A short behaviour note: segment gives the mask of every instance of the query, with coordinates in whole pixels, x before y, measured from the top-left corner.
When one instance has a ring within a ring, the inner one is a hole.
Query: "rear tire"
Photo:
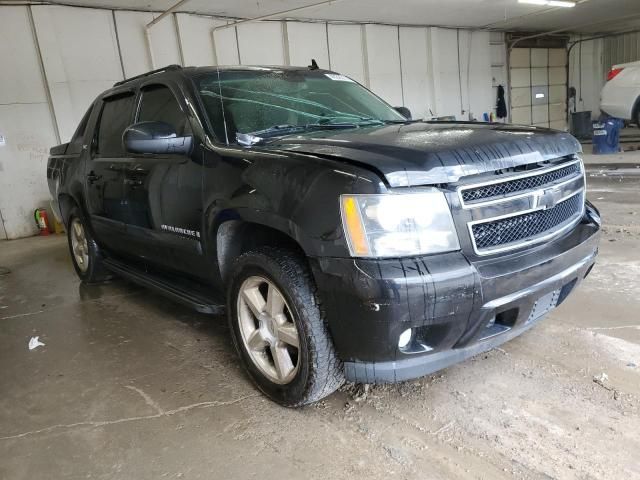
[[[227,301],[230,328],[233,340],[244,367],[258,388],[273,401],[288,407],[297,407],[316,402],[332,393],[344,383],[343,367],[337,356],[326,325],[313,278],[303,257],[288,250],[270,247],[264,247],[246,253],[237,258],[231,270]]]
[[[99,248],[92,236],[90,231],[78,207],[74,206],[70,213],[67,229],[67,233],[69,249],[74,267],[77,274],[82,281],[89,284],[100,283],[109,280],[112,276],[103,265],[102,258]]]

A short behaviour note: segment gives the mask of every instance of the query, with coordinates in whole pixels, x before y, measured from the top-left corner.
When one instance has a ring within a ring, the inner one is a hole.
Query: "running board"
[[[218,315],[224,313],[225,309],[224,303],[214,297],[210,297],[202,292],[194,292],[197,288],[187,290],[186,288],[173,283],[169,280],[156,274],[146,272],[140,269],[112,258],[105,258],[103,261],[106,268],[114,273],[127,279],[135,283],[154,290],[163,295],[192,308],[201,313],[214,314]]]

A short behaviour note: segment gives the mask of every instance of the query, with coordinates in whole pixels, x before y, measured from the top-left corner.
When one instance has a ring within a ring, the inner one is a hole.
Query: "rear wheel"
[[[241,255],[236,261],[232,271],[228,299],[229,322],[234,342],[245,368],[259,389],[273,400],[283,405],[293,407],[309,404],[333,393],[344,381],[342,366],[335,352],[315,290],[315,284],[303,258],[287,250],[267,247]]]
[[[102,257],[100,253],[99,248],[88,229],[78,208],[74,207],[70,214],[67,231],[69,247],[73,264],[77,274],[83,282],[90,283],[99,283],[108,280],[111,276],[102,263]]]

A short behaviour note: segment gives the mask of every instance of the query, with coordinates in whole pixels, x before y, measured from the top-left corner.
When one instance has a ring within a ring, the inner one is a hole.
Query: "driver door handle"
[[[134,187],[142,186],[143,185],[143,181],[134,179],[125,178],[124,181],[125,185],[128,185]]]
[[[96,175],[92,170],[86,177],[89,183],[92,184],[98,180],[102,178],[102,176],[100,175]]]

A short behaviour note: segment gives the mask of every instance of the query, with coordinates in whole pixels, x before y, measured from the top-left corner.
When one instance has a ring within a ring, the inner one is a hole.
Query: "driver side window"
[[[161,85],[154,85],[143,88],[142,93],[142,97],[138,114],[138,122],[149,121],[157,121],[166,123],[175,128],[177,136],[179,137],[191,134],[188,118],[182,111],[174,95],[168,87]]]

